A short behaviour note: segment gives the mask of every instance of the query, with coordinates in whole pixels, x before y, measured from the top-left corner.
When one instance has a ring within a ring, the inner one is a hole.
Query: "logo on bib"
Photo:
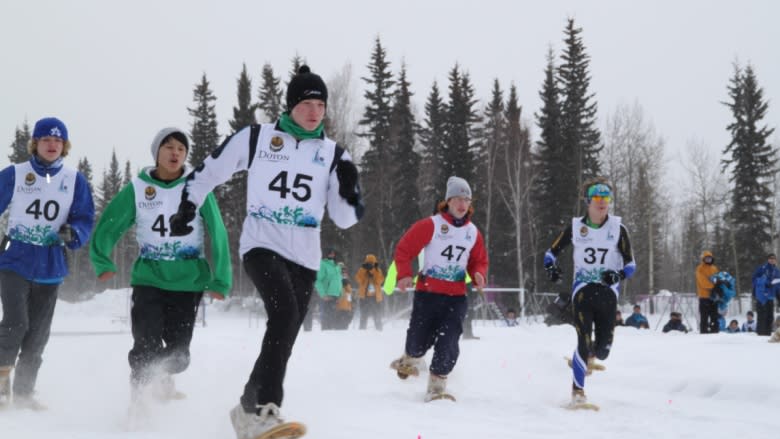
[[[271,144],[270,149],[275,152],[277,152],[284,148],[284,142],[282,138],[278,136],[273,136],[270,143]]]
[[[447,234],[449,230],[449,228],[447,224],[442,224],[440,230],[442,234]]]
[[[318,148],[312,161],[312,162],[321,166],[325,166],[325,160],[320,154],[320,152],[322,148]]]
[[[25,184],[29,186],[35,184],[36,180],[35,174],[31,172],[30,172],[26,174],[25,179]]]
[[[150,200],[149,201],[153,200],[156,196],[156,189],[152,186],[147,186],[144,192],[146,200]]]
[[[580,236],[583,237],[587,236],[588,234],[588,227],[586,226],[582,226],[580,230]]]

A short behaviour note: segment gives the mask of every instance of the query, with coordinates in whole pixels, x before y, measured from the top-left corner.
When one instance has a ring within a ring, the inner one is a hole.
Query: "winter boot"
[[[257,411],[253,413],[247,413],[240,404],[233,408],[230,412],[231,422],[236,433],[237,439],[292,439],[300,437],[304,435],[306,430],[303,424],[292,422],[285,423],[281,417],[279,407],[273,403],[269,403],[257,407]]]
[[[572,384],[572,397],[570,402],[564,407],[570,410],[590,410],[597,411],[601,408],[597,405],[589,402],[588,401],[585,395],[584,389],[578,388]]]
[[[398,378],[405,379],[410,375],[414,376],[418,376],[421,363],[421,358],[414,358],[404,353],[400,358],[392,361],[390,367],[397,371]]]
[[[28,409],[34,411],[44,411],[48,409],[46,405],[34,398],[32,394],[27,395],[23,395],[15,394],[13,398],[13,402],[15,407],[19,409]]]
[[[0,369],[0,409],[8,406],[10,402],[11,394],[11,385],[10,376],[13,366],[2,366]]]
[[[587,398],[585,394],[584,389],[577,388],[573,388],[572,390],[571,405],[581,405],[587,403]]]
[[[176,400],[181,400],[186,398],[186,395],[176,389],[175,382],[173,376],[169,374],[163,374],[161,377],[157,378],[153,384],[153,395],[157,400],[162,402]]]
[[[425,402],[442,399],[447,399],[455,401],[455,398],[450,394],[446,392],[447,377],[430,373],[425,398]]]

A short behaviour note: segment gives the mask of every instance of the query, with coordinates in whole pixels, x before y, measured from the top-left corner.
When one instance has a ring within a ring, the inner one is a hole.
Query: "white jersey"
[[[202,217],[198,214],[190,224],[194,231],[185,236],[170,237],[169,219],[177,210],[184,184],[179,184],[173,187],[166,188],[151,184],[136,176],[132,181],[134,191],[136,216],[136,236],[140,253],[139,257],[143,259],[172,261],[201,258],[203,254],[204,238],[204,230]]]
[[[355,207],[339,196],[339,183],[335,171],[331,171],[336,151],[336,143],[326,137],[299,141],[290,134],[276,129],[274,124],[262,124],[259,130],[257,145],[251,158],[251,126],[242,129],[204,161],[203,167],[191,175],[187,184],[188,198],[197,205],[201,205],[205,197],[216,185],[229,179],[233,172],[248,169],[247,196],[247,215],[244,221],[240,241],[240,251],[242,255],[254,248],[266,248],[293,262],[315,271],[319,270],[321,257],[320,226],[327,204],[329,216],[339,228],[348,228],[358,221]],[[345,151],[340,159],[350,161],[350,155]]]
[[[37,174],[29,162],[14,165],[15,171],[15,186],[13,195],[9,206],[8,233],[9,238],[32,245],[45,246],[57,245],[61,243],[58,233],[61,226],[66,223],[74,197],[77,171],[68,168],[63,166],[58,173],[52,176],[43,177]]]
[[[471,222],[461,227],[455,227],[448,223],[441,215],[437,214],[431,217],[434,225],[434,231],[432,239],[424,248],[424,264],[421,271],[425,276],[441,280],[456,282],[466,281],[466,271],[471,250],[475,244],[477,235],[477,227]]]
[[[598,229],[592,228],[583,223],[581,217],[572,219],[572,237],[574,264],[574,275],[573,294],[589,283],[601,283],[601,274],[608,269],[618,271],[624,268],[624,260],[618,248],[618,243],[620,238],[621,222],[620,217],[610,215],[605,223]],[[610,286],[617,296],[619,293],[618,284]]]

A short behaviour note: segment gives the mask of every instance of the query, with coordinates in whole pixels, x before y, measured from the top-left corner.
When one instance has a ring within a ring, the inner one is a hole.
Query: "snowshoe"
[[[254,413],[247,413],[240,404],[233,408],[230,413],[231,422],[237,435],[238,439],[296,439],[306,434],[306,428],[304,424],[297,422],[285,422],[280,416],[279,408],[273,403],[269,403],[258,407],[258,411]]]
[[[588,402],[583,389],[572,389],[572,397],[570,402],[563,407],[569,410],[590,410],[597,411],[601,408],[598,405]]]
[[[420,359],[411,357],[405,354],[401,357],[392,361],[390,367],[397,371],[397,376],[401,379],[406,379],[410,376],[419,376],[419,371]]]

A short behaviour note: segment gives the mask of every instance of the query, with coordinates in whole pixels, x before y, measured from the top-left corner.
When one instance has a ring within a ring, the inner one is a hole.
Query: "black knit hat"
[[[301,101],[309,99],[319,99],[327,104],[328,93],[326,85],[320,76],[311,72],[310,68],[306,65],[301,65],[297,74],[293,77],[288,86],[286,96],[287,111],[290,111]]]

